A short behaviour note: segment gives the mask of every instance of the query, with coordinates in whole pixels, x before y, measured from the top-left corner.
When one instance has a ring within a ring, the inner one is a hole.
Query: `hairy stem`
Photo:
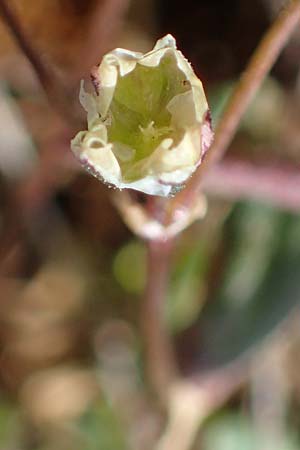
[[[248,65],[230,99],[223,115],[217,127],[214,141],[203,162],[189,182],[184,190],[177,195],[169,204],[169,212],[168,216],[169,220],[173,219],[178,209],[188,209],[193,203],[200,189],[203,177],[209,167],[216,163],[222,157],[231,141],[238,127],[240,121],[249,104],[286,43],[299,22],[300,16],[300,0],[295,0],[290,2],[267,32],[251,58]]]
[[[148,242],[148,277],[141,315],[141,326],[144,339],[146,362],[146,370],[150,383],[161,400],[166,400],[167,388],[176,376],[176,368],[172,345],[165,321],[165,303],[169,279],[169,266],[171,253],[173,245],[173,241],[159,241],[153,240]]]

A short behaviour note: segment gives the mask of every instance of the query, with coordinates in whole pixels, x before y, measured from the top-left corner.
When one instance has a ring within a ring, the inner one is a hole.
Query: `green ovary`
[[[109,142],[122,144],[135,150],[133,159],[125,163],[116,155],[119,160],[123,175],[127,173],[131,179],[139,178],[138,174],[133,174],[129,166],[149,156],[156,149],[163,139],[170,137],[175,141],[179,138],[180,130],[174,130],[171,125],[171,116],[166,107],[170,100],[175,96],[192,89],[184,74],[178,67],[174,57],[171,53],[164,55],[158,67],[148,67],[138,64],[134,70],[123,77],[119,77],[109,112],[111,123],[107,128]]]

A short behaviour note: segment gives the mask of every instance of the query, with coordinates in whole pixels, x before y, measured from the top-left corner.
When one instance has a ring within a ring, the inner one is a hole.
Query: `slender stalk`
[[[0,0],[0,13],[4,20],[7,26],[12,33],[21,50],[30,62],[39,80],[43,87],[47,87],[51,80],[51,76],[49,71],[41,60],[39,55],[35,48],[33,48],[20,24],[18,19],[11,7],[6,0]]]
[[[189,182],[184,190],[177,195],[169,204],[169,212],[168,216],[169,220],[174,219],[175,214],[178,209],[188,209],[193,203],[200,189],[203,177],[209,167],[216,163],[222,157],[231,141],[238,127],[240,121],[250,102],[254,96],[288,40],[290,36],[298,24],[300,17],[300,0],[295,0],[290,2],[267,32],[251,58],[247,68],[242,75],[238,84],[229,101],[226,109],[217,127],[214,141],[203,162]]]
[[[77,126],[82,123],[78,110],[71,96],[70,89],[63,81],[42,59],[39,52],[31,42],[26,32],[19,19],[9,4],[7,0],[0,0],[0,14],[19,47],[30,63],[47,96],[48,100],[52,107],[56,110],[73,125]]]
[[[150,383],[158,395],[160,400],[166,400],[167,388],[176,376],[176,365],[172,345],[165,321],[165,303],[169,279],[169,265],[171,253],[173,245],[173,241],[159,241],[153,240],[148,242],[148,277],[141,315],[141,325],[145,349],[146,370]]]
[[[300,212],[300,175],[298,169],[289,165],[255,165],[249,161],[233,160],[224,159],[212,169],[205,177],[203,181],[203,190],[208,194],[230,200],[253,199],[257,201],[266,202],[272,205],[291,211],[296,212]]]

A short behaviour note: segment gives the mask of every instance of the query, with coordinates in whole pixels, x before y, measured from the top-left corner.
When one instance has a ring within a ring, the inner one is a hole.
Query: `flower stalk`
[[[146,366],[146,373],[151,385],[162,404],[166,404],[169,388],[177,378],[178,372],[174,350],[166,323],[165,314],[165,300],[169,283],[170,270],[169,272],[171,254],[173,249],[173,240],[162,241],[158,240],[153,240],[147,242],[148,252],[148,275],[146,288],[141,311],[141,332],[144,339],[144,346]]]
[[[232,95],[215,131],[215,138],[203,162],[198,168],[194,175],[189,181],[185,189],[169,202],[168,209],[168,221],[172,222],[176,215],[177,211],[189,209],[195,198],[198,194],[201,187],[203,178],[209,168],[221,159],[233,138],[242,117],[251,101],[278,57],[300,20],[300,0],[291,0],[282,11],[277,19],[266,33],[250,60],[246,69]]]

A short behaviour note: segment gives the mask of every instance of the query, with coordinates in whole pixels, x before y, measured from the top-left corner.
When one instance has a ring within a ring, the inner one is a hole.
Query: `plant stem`
[[[9,5],[6,0],[0,0],[0,13],[4,20],[7,26],[12,33],[20,48],[24,54],[30,62],[38,78],[43,87],[46,88],[51,81],[51,77],[49,72],[41,60],[35,48],[33,48],[31,44],[25,35],[24,31],[20,25],[19,21]]]
[[[248,65],[230,99],[223,115],[217,127],[213,144],[207,153],[205,159],[187,185],[185,189],[178,194],[170,203],[168,209],[168,220],[173,220],[177,210],[184,209],[188,209],[193,203],[200,189],[203,177],[207,171],[207,169],[221,159],[232,139],[238,127],[240,121],[250,102],[254,96],[288,40],[298,23],[300,18],[300,0],[295,0],[290,2],[267,32],[251,58]]]
[[[0,14],[19,47],[30,63],[37,77],[43,88],[52,107],[66,120],[66,119],[73,125],[77,126],[81,123],[81,119],[74,101],[71,96],[70,90],[50,67],[45,64],[37,50],[30,40],[19,19],[7,1],[8,0],[0,0]]]
[[[148,242],[148,276],[144,300],[142,305],[141,320],[141,327],[144,338],[144,342],[146,358],[146,370],[150,383],[161,401],[166,400],[167,388],[176,376],[176,365],[171,340],[167,328],[165,320],[165,303],[169,279],[169,265],[171,253],[173,245],[173,240],[163,241],[152,240]]]
[[[233,201],[244,199],[253,199],[257,201],[268,203],[272,205],[289,211],[300,212],[300,175],[298,169],[290,165],[279,164],[267,165],[255,165],[249,161],[239,160],[234,160],[225,158],[212,169],[203,180],[203,189],[208,195],[216,196]]]

